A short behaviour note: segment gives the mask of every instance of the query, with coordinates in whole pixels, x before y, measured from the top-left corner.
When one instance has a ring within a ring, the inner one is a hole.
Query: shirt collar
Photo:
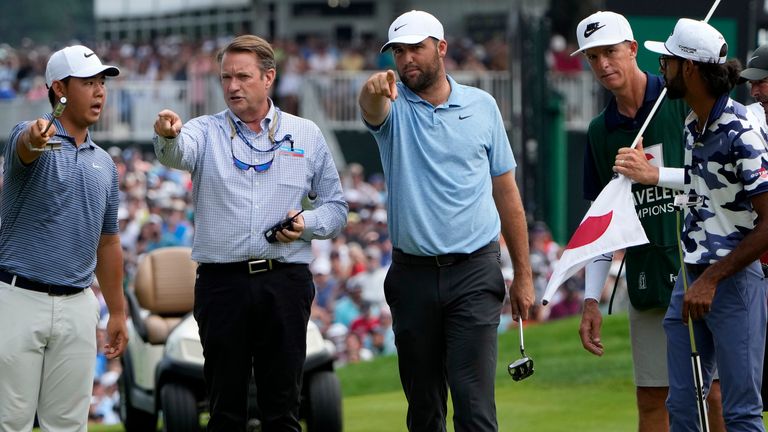
[[[276,109],[274,104],[270,97],[268,98],[269,108],[264,118],[260,121],[260,125],[262,132],[268,131],[272,121],[276,118]],[[228,114],[234,121],[241,130],[247,130],[254,133],[247,125],[228,108],[227,110]]]
[[[700,135],[696,129],[696,127],[700,120],[693,109],[686,120],[686,126],[696,141],[697,140],[706,133],[706,132],[712,125],[716,123],[720,116],[722,115],[729,103],[730,98],[728,93],[722,93],[715,101],[711,109],[705,127],[705,129]],[[694,126],[694,120],[696,123]]]
[[[612,96],[605,110],[605,118],[606,126],[609,131],[613,131],[619,128],[634,129],[639,128],[638,123],[642,125],[659,96],[664,86],[664,81],[662,77],[644,72],[647,78],[643,102],[633,119],[623,115],[619,112],[615,96]]]
[[[56,133],[55,136],[59,138],[64,138],[64,140],[74,146],[75,146],[75,138],[68,133],[63,125],[58,118],[53,118],[52,113],[47,113],[43,118],[47,120],[53,119],[53,125],[56,129]],[[93,148],[96,146],[91,137],[90,130],[86,129],[86,136],[84,142],[79,146],[77,146],[77,149],[89,148]]]

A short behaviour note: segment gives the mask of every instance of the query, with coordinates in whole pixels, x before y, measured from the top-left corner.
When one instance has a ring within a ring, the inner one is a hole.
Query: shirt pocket
[[[307,181],[307,173],[306,168],[307,162],[305,157],[300,157],[296,156],[285,153],[281,153],[276,156],[275,167],[279,172],[279,184],[281,185],[299,188],[303,189]]]

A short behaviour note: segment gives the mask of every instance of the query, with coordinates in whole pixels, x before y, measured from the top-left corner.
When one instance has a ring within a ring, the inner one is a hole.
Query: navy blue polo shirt
[[[91,285],[96,262],[96,251],[101,234],[118,234],[117,212],[119,204],[117,169],[108,153],[93,143],[89,133],[85,142],[77,148],[58,120],[54,124],[57,129],[57,137],[63,141],[61,150],[44,152],[37,160],[28,165],[22,163],[16,150],[17,141],[29,122],[19,123],[12,131],[4,152],[4,188],[0,197],[0,269],[39,282],[85,288]]]

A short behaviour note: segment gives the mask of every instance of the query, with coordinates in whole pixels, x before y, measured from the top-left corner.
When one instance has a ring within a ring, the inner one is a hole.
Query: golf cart
[[[190,259],[191,249],[183,246],[157,249],[145,255],[139,262],[133,290],[125,290],[130,312],[128,346],[121,358],[123,369],[119,382],[121,419],[127,432],[141,432],[156,431],[158,418],[162,412],[163,431],[186,432],[201,431],[200,416],[208,408],[203,375],[203,352],[199,337],[197,324],[192,315],[196,264]],[[308,432],[340,432],[342,428],[340,383],[334,372],[332,344],[324,339],[316,325],[310,321],[307,331],[307,354],[304,367],[303,386],[301,396],[300,417],[305,420]],[[258,430],[258,408],[255,402],[255,385],[252,381],[249,403],[249,430]]]

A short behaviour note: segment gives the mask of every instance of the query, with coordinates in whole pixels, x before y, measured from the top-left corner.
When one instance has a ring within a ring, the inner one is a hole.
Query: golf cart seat
[[[192,311],[194,302],[194,290],[197,264],[191,260],[191,247],[168,247],[153,250],[142,257],[138,265],[134,285],[135,300],[141,308],[149,312],[143,319],[132,312],[137,309],[131,303],[132,317],[139,333],[145,341],[151,344],[164,344],[170,332],[183,318],[187,314]],[[144,323],[135,323],[137,319]]]

